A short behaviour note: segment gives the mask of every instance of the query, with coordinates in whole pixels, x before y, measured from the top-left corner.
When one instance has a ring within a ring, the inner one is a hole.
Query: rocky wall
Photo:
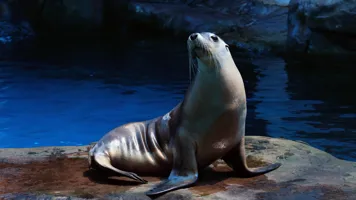
[[[287,17],[287,7],[288,1],[266,0],[225,0],[221,1],[183,0],[173,0],[169,1],[159,0],[137,1],[127,0],[12,0],[2,0],[0,4],[8,9],[1,9],[2,16],[1,20],[8,23],[23,22],[30,24],[37,37],[43,35],[65,35],[90,36],[105,32],[109,35],[119,35],[126,32],[126,36],[138,33],[145,35],[158,35],[167,34],[185,37],[192,32],[199,31],[209,31],[217,33],[233,46],[257,52],[283,48],[287,33],[286,21]]]
[[[288,38],[287,43],[289,51],[296,53],[319,54],[329,55],[342,54],[354,54],[356,50],[356,2],[355,0],[336,0],[332,1],[316,0],[291,0],[289,7],[288,22]]]
[[[256,53],[267,52],[285,52],[317,55],[322,54],[353,54],[355,50],[355,18],[356,0],[337,0],[333,1],[311,0],[165,0],[0,0],[0,7],[0,42],[9,44],[13,41],[26,40],[31,37],[50,36],[56,35],[60,37],[67,36],[77,36],[81,38],[97,36],[116,38],[120,36],[124,39],[133,35],[140,35],[144,37],[153,36],[159,37],[166,36],[181,36],[185,37],[192,32],[201,31],[208,31],[218,33],[230,46]]]

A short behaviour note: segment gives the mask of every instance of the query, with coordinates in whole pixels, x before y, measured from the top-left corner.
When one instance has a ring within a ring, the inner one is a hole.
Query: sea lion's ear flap
[[[229,45],[227,43],[225,46],[228,51],[229,49]]]

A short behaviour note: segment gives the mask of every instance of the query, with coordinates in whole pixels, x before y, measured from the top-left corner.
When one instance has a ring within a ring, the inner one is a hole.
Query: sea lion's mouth
[[[195,48],[194,48],[191,53],[191,59],[192,63],[194,66],[198,66],[197,63],[198,65],[197,61],[198,63],[198,57],[199,59],[197,52],[196,54]]]
[[[193,59],[199,58],[203,56],[208,54],[207,48],[206,50],[205,48],[198,46],[197,46],[193,48],[191,52],[191,55]]]
[[[198,57],[198,53],[197,55],[196,50],[199,48],[195,48],[191,51],[191,55],[193,59],[199,58]]]

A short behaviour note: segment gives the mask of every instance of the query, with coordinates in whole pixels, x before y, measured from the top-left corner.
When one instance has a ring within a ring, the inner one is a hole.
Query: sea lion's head
[[[189,55],[190,71],[197,67],[197,71],[204,70],[213,70],[221,67],[223,59],[231,58],[231,53],[230,55],[229,47],[220,37],[213,33],[207,32],[203,32],[201,33],[192,33],[188,38],[187,43]]]

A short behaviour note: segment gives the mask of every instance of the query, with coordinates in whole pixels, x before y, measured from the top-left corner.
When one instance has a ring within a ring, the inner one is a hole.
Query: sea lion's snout
[[[189,39],[193,41],[194,40],[198,37],[198,33],[194,33],[190,35],[189,38]]]
[[[202,42],[200,37],[202,36],[198,33],[192,33],[188,38],[188,44],[191,49],[195,49],[200,47],[201,46],[201,42]]]
[[[205,42],[203,37],[204,36],[199,33],[191,33],[193,34],[189,35],[188,39],[187,43],[188,42],[189,51],[191,54],[192,58],[201,57],[201,56],[205,56],[207,49],[207,45],[206,44],[204,45]]]

